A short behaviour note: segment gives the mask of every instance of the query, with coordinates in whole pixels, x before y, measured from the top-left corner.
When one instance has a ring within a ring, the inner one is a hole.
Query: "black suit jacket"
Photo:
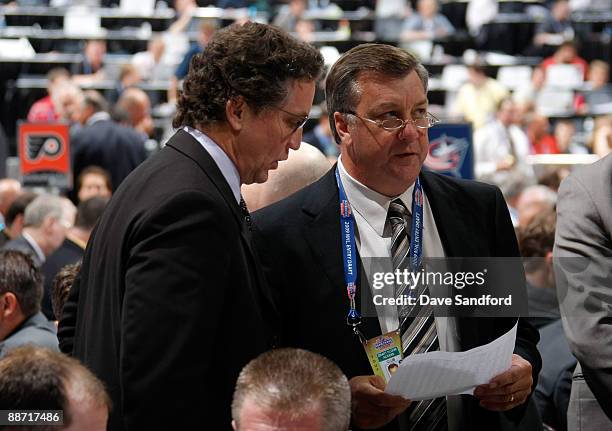
[[[256,243],[270,283],[278,302],[283,324],[282,344],[301,347],[325,355],[339,365],[349,378],[358,375],[371,375],[372,371],[362,347],[356,340],[346,321],[348,305],[344,284],[339,208],[339,195],[333,169],[320,180],[282,201],[254,213]],[[423,172],[421,176],[424,189],[430,204],[447,257],[519,256],[518,248],[506,205],[498,189],[485,184],[452,179],[436,174]],[[460,318],[458,324],[460,346],[465,350],[487,343],[500,336],[514,325],[516,318]],[[502,429],[501,422],[517,423],[523,418],[524,408],[517,408],[504,416],[480,408],[474,398],[465,396],[462,400],[466,430],[484,429],[495,430]],[[538,339],[538,332],[521,319],[519,323],[515,352],[532,363],[534,381],[539,373],[541,361],[536,346]],[[366,338],[378,336],[381,332],[377,318],[364,318],[362,326]],[[515,298],[525,297],[524,281],[516,287]],[[369,290],[360,288],[358,292],[368,294]],[[398,429],[392,424],[385,429]],[[522,267],[518,267],[522,280]]]
[[[279,339],[273,334],[278,326],[277,316],[251,245],[250,235],[235,197],[214,161],[196,140],[184,131],[178,131],[165,148],[142,164],[122,185],[113,197],[93,233],[85,253],[83,265],[64,310],[59,333],[61,349],[84,362],[108,387],[114,404],[109,430],[192,429],[231,430],[230,408],[234,386],[241,368],[251,359],[272,347]]]
[[[76,180],[83,169],[91,165],[96,165],[108,171],[111,177],[112,186],[115,191],[126,176],[142,162],[146,159],[146,153],[144,145],[144,137],[134,130],[115,123],[110,120],[102,120],[78,129],[71,138],[71,147],[74,179]]]

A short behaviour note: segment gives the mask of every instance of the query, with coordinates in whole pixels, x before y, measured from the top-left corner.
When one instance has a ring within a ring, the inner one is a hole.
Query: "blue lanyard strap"
[[[339,191],[342,247],[345,284],[349,301],[349,311],[347,317],[347,322],[363,342],[364,338],[358,329],[362,318],[356,308],[356,303],[358,264],[356,256],[355,235],[355,222],[350,205],[340,178],[338,167],[336,167],[335,174]],[[422,263],[423,247],[423,193],[420,180],[417,176],[413,190],[412,201],[411,240],[409,249],[410,257],[410,271],[418,271]]]
[[[339,190],[341,227],[341,236],[344,270],[344,276],[347,293],[349,300],[349,311],[347,317],[347,323],[354,328],[361,323],[361,317],[356,308],[357,276],[359,270],[358,265],[358,261],[356,258],[355,235],[355,222],[352,214],[351,207],[343,187],[339,174],[338,168],[336,168],[335,174]]]

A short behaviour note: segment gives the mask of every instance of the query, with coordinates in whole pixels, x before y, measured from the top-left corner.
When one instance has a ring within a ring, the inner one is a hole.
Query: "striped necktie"
[[[432,305],[421,306],[418,302],[414,306],[402,305],[398,306],[399,325],[404,357],[417,353],[439,350],[439,345]],[[408,229],[411,224],[411,216],[406,207],[400,199],[396,199],[389,205],[388,218],[392,231],[391,254],[393,271],[409,269],[410,255],[410,237]],[[446,399],[442,397],[434,399],[413,402],[406,413],[408,420],[407,429],[417,431],[447,430],[446,411]],[[427,292],[427,285],[411,286],[406,284],[396,286],[394,297],[398,298],[403,295],[407,295],[417,298],[422,294]]]

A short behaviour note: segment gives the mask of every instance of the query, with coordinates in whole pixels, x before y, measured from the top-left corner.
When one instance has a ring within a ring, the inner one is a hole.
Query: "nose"
[[[289,148],[294,150],[298,150],[300,146],[302,137],[302,129],[300,128],[290,135],[289,140]]]
[[[418,139],[419,135],[423,130],[417,128],[414,122],[410,121],[406,121],[404,127],[399,130],[398,135],[399,138],[411,141]]]

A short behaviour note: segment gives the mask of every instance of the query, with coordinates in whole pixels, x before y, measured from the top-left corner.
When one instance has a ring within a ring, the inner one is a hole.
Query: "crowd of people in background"
[[[16,179],[0,178],[0,409],[20,410],[38,408],[64,410],[64,425],[75,429],[104,430],[113,407],[102,382],[78,361],[60,353],[56,329],[94,228],[117,190],[134,169],[163,147],[169,131],[159,134],[152,110],[164,104],[173,106],[179,101],[185,79],[223,23],[219,20],[196,18],[197,0],[175,0],[177,17],[165,33],[151,38],[146,51],[134,53],[129,63],[122,65],[113,89],[104,92],[90,89],[109,77],[105,70],[106,41],[95,39],[83,41],[83,61],[70,70],[55,67],[47,73],[47,96],[33,103],[25,119],[29,122],[61,122],[69,124],[74,189],[58,193],[23,188]],[[528,162],[529,156],[545,154],[591,154],[610,161],[612,149],[612,90],[609,63],[597,58],[581,59],[580,44],[570,18],[574,1],[556,0],[542,5],[544,17],[525,53],[539,56],[540,63],[531,68],[527,79],[511,87],[492,76],[483,54],[466,61],[465,78],[454,92],[448,90],[445,105],[428,108],[445,122],[468,122],[473,128],[474,179],[499,186],[508,208],[525,266],[531,324],[539,330],[542,370],[533,397],[544,424],[553,430],[573,429],[580,420],[570,415],[572,376],[584,350],[578,338],[566,338],[556,288],[553,250],[559,246],[555,240],[557,198],[562,181],[572,172],[567,165],[538,169]],[[351,412],[351,389],[342,371],[330,360],[305,350],[279,349],[263,354],[244,367],[238,379],[231,407],[234,429],[250,429],[248,424],[263,421],[308,429],[348,430]],[[251,211],[264,208],[319,180],[337,162],[340,151],[338,132],[330,124],[329,108],[320,95],[325,87],[324,74],[317,82],[315,117],[306,125],[299,151],[295,147],[264,184],[243,185],[241,195]],[[378,15],[377,36],[410,49],[414,42],[433,41],[451,36],[456,30],[434,0],[419,0],[413,5],[404,1],[395,2],[395,16]],[[330,1],[291,0],[277,7],[257,1],[258,9],[272,11],[271,22],[306,42],[312,42],[314,33],[326,30],[305,17],[308,10],[330,6]],[[467,20],[473,37],[481,37],[490,1],[470,0]],[[553,71],[557,65],[574,65],[579,72],[580,88],[557,88]],[[197,34],[197,39],[169,64],[165,62],[172,35]],[[143,82],[167,81],[165,101],[142,89]],[[238,8],[252,4],[239,0],[218,0],[219,7]],[[15,1],[16,5],[49,5],[49,1]],[[565,107],[564,115],[549,114],[551,104]],[[384,10],[385,0],[376,1],[375,10]],[[474,14],[475,7],[482,7],[480,21]],[[249,20],[247,16],[237,19],[239,25]],[[151,145],[151,138],[161,140],[160,145]],[[584,360],[583,370],[593,365]]]

